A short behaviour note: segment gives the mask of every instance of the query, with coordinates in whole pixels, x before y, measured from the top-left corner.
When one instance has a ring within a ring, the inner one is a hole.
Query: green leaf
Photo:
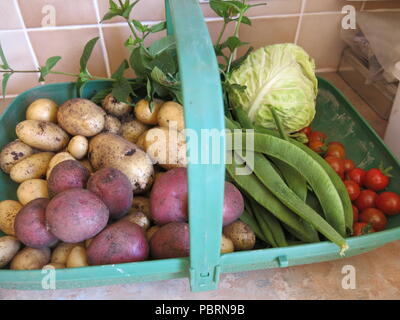
[[[241,64],[248,56],[253,50],[253,47],[249,47],[245,54],[239,58],[232,62],[231,67],[231,71],[232,71],[238,68]]]
[[[110,19],[114,18],[114,17],[119,15],[118,13],[112,12],[107,12],[103,17],[100,22],[101,24],[104,21],[110,20]]]
[[[136,28],[137,29],[142,32],[145,32],[147,28],[148,27],[144,25],[138,20],[133,19],[132,22]]]
[[[132,68],[138,76],[145,77],[151,70],[152,69],[150,65],[152,59],[148,55],[145,50],[142,46],[140,46],[133,49],[131,55],[129,59],[130,64]]]
[[[166,22],[161,22],[159,23],[154,25],[149,28],[149,31],[152,33],[156,33],[161,31],[165,29],[166,29]]]
[[[157,55],[166,50],[169,50],[175,48],[176,44],[174,36],[170,35],[165,37],[164,37],[153,42],[151,46],[149,47],[149,51],[153,56]]]
[[[178,70],[178,64],[176,51],[172,50],[166,50],[157,55],[151,63],[151,66],[160,68],[164,73],[168,74],[175,74]]]
[[[224,43],[225,46],[228,47],[231,52],[232,52],[239,47],[245,45],[249,43],[245,42],[242,42],[239,38],[234,36],[230,36]]]
[[[109,9],[112,10],[118,10],[119,8],[117,4],[116,3],[115,4],[113,0],[109,0]]]
[[[101,104],[105,97],[110,93],[111,93],[112,89],[113,88],[107,88],[105,89],[100,91],[95,94],[90,100],[93,102],[97,104]]]
[[[0,58],[2,62],[1,68],[4,69],[10,69],[10,67],[5,56],[4,52],[2,48],[1,43],[0,44]]]
[[[119,80],[113,83],[112,94],[114,98],[121,102],[128,103],[126,104],[131,104],[130,99],[130,94],[134,95],[134,93],[131,86],[129,82],[126,78],[120,78]]]
[[[88,73],[87,69],[87,65],[91,55],[94,48],[94,47],[99,39],[99,37],[95,37],[89,41],[88,42],[85,46],[83,53],[80,59],[80,68],[81,72],[85,72]]]
[[[138,0],[136,1],[131,4],[129,4],[129,1],[126,2],[124,7],[125,7],[124,11],[123,11],[122,15],[125,19],[129,19],[131,12],[133,8],[139,1],[140,0]]]
[[[58,62],[61,58],[60,56],[56,56],[48,58],[44,66],[39,69],[40,71],[40,76],[39,81],[43,81],[45,80],[44,78],[48,75],[51,70]]]
[[[8,81],[12,74],[10,73],[4,73],[3,76],[2,84],[2,88],[3,98],[5,98],[6,94],[6,90]]]
[[[243,16],[241,20],[241,22],[247,25],[251,26],[252,24],[251,20],[249,18],[245,16]]]
[[[116,71],[112,74],[111,78],[114,79],[119,79],[123,78],[124,71],[128,68],[129,68],[129,65],[127,61],[125,59],[120,65]]]

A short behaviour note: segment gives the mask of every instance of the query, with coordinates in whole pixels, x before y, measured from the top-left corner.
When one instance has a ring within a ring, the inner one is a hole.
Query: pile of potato
[[[26,119],[15,126],[18,139],[4,146],[0,154],[0,168],[18,183],[17,200],[5,200],[0,203],[0,230],[7,235],[0,237],[0,267],[8,267],[15,270],[39,269],[48,265],[57,268],[65,268],[139,261],[150,258],[158,259],[189,256],[189,235],[187,199],[186,147],[185,143],[183,109],[181,105],[172,101],[155,100],[152,109],[146,100],[141,100],[133,107],[108,95],[104,100],[101,107],[86,99],[75,98],[67,101],[60,106],[50,99],[37,99],[26,110]],[[238,219],[244,208],[243,198],[238,189],[229,183],[225,183],[224,228],[221,246],[221,253],[254,248],[255,237],[251,230]]]

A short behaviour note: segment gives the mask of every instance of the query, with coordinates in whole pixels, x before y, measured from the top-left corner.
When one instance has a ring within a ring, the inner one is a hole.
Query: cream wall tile
[[[67,25],[71,25],[92,24],[97,23],[97,21],[92,0],[18,0],[25,23],[27,27],[41,27],[43,19],[50,14],[46,6],[52,7],[54,8],[55,16],[55,22],[56,26]],[[44,22],[46,23],[47,19]]]
[[[133,18],[142,21],[155,21],[164,20],[165,18],[164,0],[141,0],[133,9],[131,13],[131,18]],[[102,18],[108,10],[109,6],[109,0],[97,0],[99,5],[100,17]],[[105,23],[116,22],[120,22],[125,20],[118,17],[116,17],[111,20],[105,22]]]
[[[8,32],[0,33],[0,43],[1,43],[6,57],[10,66],[15,70],[35,70],[36,68],[33,62],[26,39],[22,31],[14,31]],[[11,77],[8,83],[6,94],[17,94],[38,85],[38,75],[31,73],[27,74],[15,73]],[[0,92],[2,95],[2,91],[0,88]]]
[[[299,17],[279,17],[275,18],[252,19],[252,26],[242,25],[240,31],[240,39],[245,42],[249,42],[249,45],[254,47],[256,49],[267,45],[279,43],[290,43],[295,41],[295,36]],[[249,46],[245,46],[238,49],[238,56],[243,55]]]
[[[131,34],[128,26],[120,26],[105,25],[103,28],[103,32],[110,64],[111,72],[115,71],[124,59],[128,60],[130,55],[128,49],[124,45],[125,42]],[[163,31],[158,33],[149,35],[145,41],[145,45],[148,46],[154,41],[166,35],[165,31]],[[126,71],[126,76],[134,77],[134,73],[130,70]]]
[[[17,14],[17,9],[15,8],[13,0],[1,0],[0,3],[0,11],[1,15],[0,24],[0,30],[3,29],[17,29],[22,27],[19,18]]]
[[[398,0],[393,0],[389,1],[369,1],[365,2],[365,5],[364,10],[386,9],[396,9],[400,8],[400,1]]]
[[[40,64],[43,65],[47,59],[52,56],[61,56],[62,58],[55,67],[54,70],[66,72],[79,73],[79,63],[81,54],[86,43],[91,39],[99,35],[97,28],[84,28],[86,29],[70,30],[57,30],[35,31],[30,31],[29,34],[33,47],[36,52]],[[88,68],[91,74],[98,76],[106,76],[106,70],[103,56],[99,41],[94,49],[90,60],[88,64]],[[66,81],[74,81],[75,78],[62,75],[49,75],[46,79],[47,83]]]
[[[361,8],[363,2],[359,1],[335,0],[306,0],[306,4],[304,12],[308,13],[311,12],[337,11],[341,11],[344,5],[350,5],[354,6],[357,10]]]
[[[300,12],[301,6],[301,0],[270,0],[266,1],[260,0],[259,1],[255,0],[256,1],[250,1],[250,3],[268,3],[265,5],[256,7],[249,9],[247,16],[258,16],[278,14],[295,14]],[[217,15],[213,12],[208,3],[203,3],[201,4],[203,12],[206,17],[217,17]]]
[[[315,60],[317,68],[337,68],[339,63],[342,51],[344,47],[344,42],[340,39],[341,20],[343,16],[340,14],[325,14],[321,15],[309,15],[303,17],[302,23],[300,31],[298,44],[304,48]]]

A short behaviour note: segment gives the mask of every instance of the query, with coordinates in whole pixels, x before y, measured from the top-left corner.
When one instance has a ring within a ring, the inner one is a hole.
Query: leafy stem
[[[241,10],[240,13],[239,17],[236,23],[234,34],[233,36],[237,38],[238,38],[240,27],[244,15],[247,8]],[[227,74],[229,74],[231,67],[233,59],[236,56],[237,48],[236,46],[233,51],[231,51],[229,58],[228,65],[226,71]]]

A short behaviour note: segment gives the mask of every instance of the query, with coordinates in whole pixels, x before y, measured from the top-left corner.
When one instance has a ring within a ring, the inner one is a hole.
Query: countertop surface
[[[48,290],[38,291],[0,290],[0,299],[130,299],[164,299],[168,300],[179,299],[236,299],[240,300],[251,299],[400,299],[400,241],[396,241],[370,252],[353,257],[327,262],[283,268],[226,274],[222,275],[218,290],[209,292],[190,293],[188,279],[181,279],[153,282],[128,284],[102,287],[67,290]],[[335,73],[320,74],[337,86],[369,122],[379,135],[383,136],[386,126],[386,121],[380,119],[374,111]],[[354,267],[355,275],[355,288],[346,289],[341,283],[345,282],[346,270],[345,265]],[[0,112],[9,101],[0,103]]]

